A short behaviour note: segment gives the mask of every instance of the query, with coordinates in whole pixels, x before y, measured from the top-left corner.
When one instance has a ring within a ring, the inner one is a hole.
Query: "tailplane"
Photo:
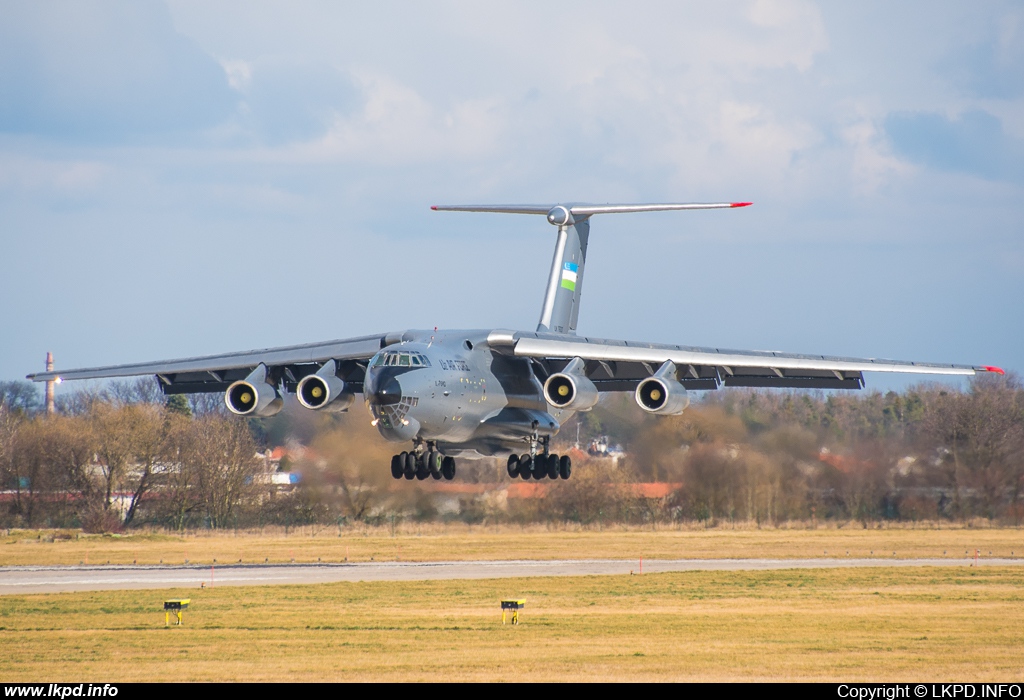
[[[580,204],[550,205],[438,205],[430,208],[439,211],[459,211],[545,215],[549,223],[558,227],[557,240],[537,331],[570,334],[575,334],[577,325],[581,292],[590,230],[589,216],[606,213],[627,213],[674,210],[731,208],[749,206],[749,202],[737,203],[602,205]]]

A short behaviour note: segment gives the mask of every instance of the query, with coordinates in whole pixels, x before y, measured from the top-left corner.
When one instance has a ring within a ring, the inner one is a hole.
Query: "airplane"
[[[454,479],[457,458],[507,457],[507,473],[514,479],[569,479],[572,469],[571,458],[551,452],[551,439],[573,413],[592,410],[604,391],[630,391],[641,410],[658,416],[679,415],[690,405],[689,390],[716,390],[719,386],[821,389],[863,389],[865,372],[909,373],[952,376],[1003,371],[999,367],[911,362],[682,346],[580,337],[576,333],[592,216],[604,214],[747,207],[751,202],[722,203],[662,204],[447,205],[430,207],[436,211],[542,215],[558,232],[538,326],[534,332],[493,329],[459,330],[411,330],[291,346],[182,359],[31,374],[27,378],[38,382],[154,375],[165,395],[222,391],[228,411],[239,416],[271,417],[282,409],[284,393],[292,392],[305,409],[326,412],[347,411],[360,393],[378,431],[388,441],[413,444],[390,459],[394,479]]]

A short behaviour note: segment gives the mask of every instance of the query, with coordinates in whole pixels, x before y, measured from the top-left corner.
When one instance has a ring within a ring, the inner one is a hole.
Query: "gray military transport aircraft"
[[[960,375],[1003,371],[997,367],[921,363],[667,345],[580,337],[575,334],[592,216],[599,214],[745,207],[749,202],[704,204],[594,205],[589,204],[434,206],[433,210],[544,215],[557,230],[556,246],[536,332],[494,329],[397,332],[309,344],[184,359],[33,374],[28,379],[50,381],[155,375],[164,394],[223,392],[228,410],[240,416],[272,416],[283,408],[283,392],[294,392],[300,404],[311,411],[346,411],[361,393],[380,435],[392,442],[412,442],[412,449],[393,456],[390,466],[394,479],[454,478],[457,457],[475,458],[508,455],[508,475],[525,479],[570,478],[571,459],[551,453],[549,442],[569,415],[594,408],[602,391],[631,391],[641,410],[658,415],[680,415],[689,404],[688,390],[712,390],[722,386],[840,389],[862,389],[864,372],[883,372]]]

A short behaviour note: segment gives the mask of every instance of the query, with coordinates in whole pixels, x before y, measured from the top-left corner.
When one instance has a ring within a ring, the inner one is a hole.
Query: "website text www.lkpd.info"
[[[52,683],[43,685],[30,684],[22,685],[9,685],[4,688],[6,697],[42,697],[51,698],[88,697],[98,698],[107,697],[115,697],[119,693],[117,686],[110,684],[67,684]]]

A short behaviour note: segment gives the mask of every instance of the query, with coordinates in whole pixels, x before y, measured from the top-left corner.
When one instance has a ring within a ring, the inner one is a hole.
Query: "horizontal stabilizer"
[[[547,215],[556,208],[566,208],[572,215],[581,217],[607,213],[628,213],[700,209],[712,209],[733,208],[749,206],[752,202],[729,202],[727,203],[675,203],[653,204],[569,204],[533,205],[528,204],[512,205],[435,205],[430,208],[436,211],[453,211]]]

